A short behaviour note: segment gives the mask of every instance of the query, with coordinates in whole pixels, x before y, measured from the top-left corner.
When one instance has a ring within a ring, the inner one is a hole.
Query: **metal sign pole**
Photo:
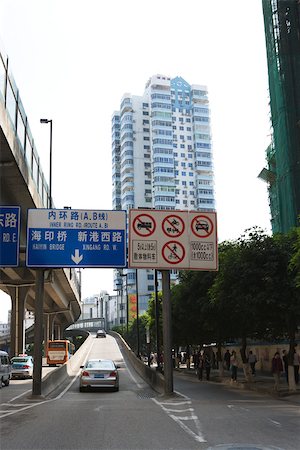
[[[170,270],[161,270],[162,275],[163,313],[163,353],[164,375],[164,379],[165,383],[164,387],[166,396],[173,393],[173,377],[172,354],[172,350],[171,315],[171,307],[170,284]]]
[[[41,395],[42,366],[42,353],[43,331],[43,311],[44,289],[44,269],[37,269],[36,272],[35,300],[35,311],[34,334],[34,365],[33,374],[32,391],[32,395]]]

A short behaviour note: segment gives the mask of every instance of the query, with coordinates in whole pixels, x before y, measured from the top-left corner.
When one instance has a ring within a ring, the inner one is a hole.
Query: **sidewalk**
[[[274,380],[272,374],[257,371],[255,376],[253,376],[253,382],[247,382],[242,368],[238,370],[237,382],[231,382],[231,372],[224,370],[224,374],[221,378],[218,369],[212,369],[210,373],[210,381],[224,384],[234,388],[252,390],[257,391],[271,395],[277,398],[283,398],[300,404],[300,384],[296,385],[296,391],[292,392],[288,390],[288,386],[284,375],[281,376],[279,392],[274,390]],[[173,370],[180,372],[197,379],[197,373],[193,366],[188,370],[185,364],[181,364],[180,368],[176,368]],[[205,370],[203,373],[203,381],[199,381],[199,383],[203,382],[207,382],[205,376]]]

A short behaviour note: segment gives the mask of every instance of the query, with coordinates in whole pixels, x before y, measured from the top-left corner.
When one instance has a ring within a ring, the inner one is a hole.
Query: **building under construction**
[[[300,207],[300,0],[262,0],[265,28],[268,68],[272,133],[272,142],[267,151],[267,168],[261,172],[260,177],[266,180],[269,186],[269,195],[272,220],[272,232],[286,232],[292,228],[299,225]]]

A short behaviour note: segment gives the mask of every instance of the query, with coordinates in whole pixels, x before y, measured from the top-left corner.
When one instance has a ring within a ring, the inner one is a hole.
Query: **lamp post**
[[[128,336],[129,317],[129,306],[128,289],[128,284],[127,277],[128,273],[124,274],[119,271],[118,275],[121,277],[125,277],[126,287],[126,330]]]
[[[48,120],[49,119],[40,119],[40,123],[41,123],[45,124],[50,123],[50,153],[49,172],[49,197],[50,203],[49,205],[51,209],[52,207],[52,119]]]

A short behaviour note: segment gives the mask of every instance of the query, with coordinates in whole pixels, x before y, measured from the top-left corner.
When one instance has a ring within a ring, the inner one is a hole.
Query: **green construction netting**
[[[300,4],[298,0],[262,0],[265,28],[269,82],[271,118],[273,130],[273,141],[267,152],[268,170],[274,173],[272,180],[269,184],[269,193],[273,232],[285,232],[299,224],[300,206]]]

